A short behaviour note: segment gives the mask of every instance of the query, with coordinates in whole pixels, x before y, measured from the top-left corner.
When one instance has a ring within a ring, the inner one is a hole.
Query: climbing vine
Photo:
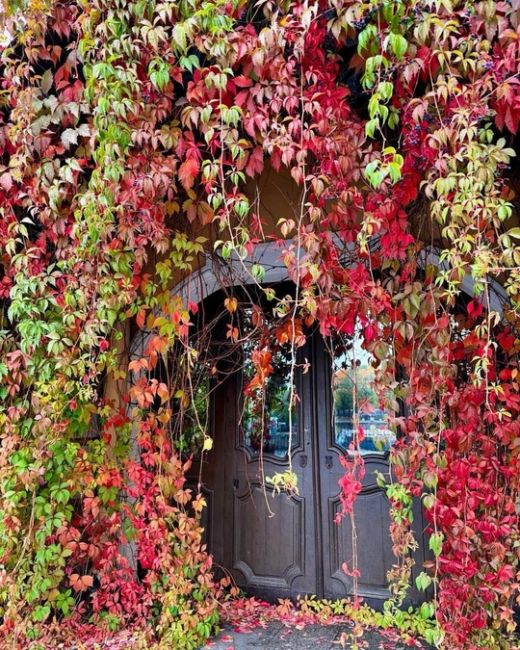
[[[513,608],[519,592],[518,480],[520,475],[519,314],[520,260],[517,192],[520,62],[520,9],[515,2],[440,0],[282,0],[166,0],[162,2],[138,0],[27,0],[2,4],[0,34],[0,351],[0,609],[3,639],[14,647],[44,647],[49,634],[94,635],[96,630],[140,627],[163,647],[196,648],[217,628],[221,604],[229,597],[230,579],[218,580],[203,542],[201,478],[188,481],[195,453],[211,462],[212,436],[205,409],[211,389],[233,371],[236,348],[250,352],[247,397],[263,402],[277,353],[292,359],[288,403],[297,404],[296,355],[314,328],[329,342],[361,332],[364,349],[373,356],[378,396],[399,436],[391,452],[392,477],[380,477],[391,503],[391,535],[397,560],[389,576],[392,595],[378,623],[403,625],[409,614],[403,608],[411,581],[433,596],[420,607],[421,633],[440,648],[514,648]],[[220,266],[226,298],[210,325],[198,302],[172,290],[210,259]],[[343,515],[353,516],[363,477],[362,426],[344,460],[345,475],[340,482]],[[289,179],[296,197],[284,214],[269,218],[262,212],[260,182],[270,172]],[[294,289],[282,297],[266,283],[267,269],[254,254],[258,244],[275,241]],[[426,512],[432,561],[414,569],[413,503],[420,501]],[[298,490],[293,471],[269,479],[277,489]],[[247,334],[239,318],[245,312],[252,323]]]

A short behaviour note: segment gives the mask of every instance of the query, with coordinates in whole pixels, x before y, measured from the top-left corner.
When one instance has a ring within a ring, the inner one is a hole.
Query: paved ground
[[[346,626],[330,626],[310,625],[301,630],[286,627],[280,623],[270,622],[266,629],[258,629],[250,633],[239,633],[228,630],[224,630],[218,638],[207,643],[202,650],[344,650],[353,648],[347,636],[350,628]],[[366,631],[359,647],[368,650],[410,650],[410,647],[398,642],[393,641],[376,631]]]

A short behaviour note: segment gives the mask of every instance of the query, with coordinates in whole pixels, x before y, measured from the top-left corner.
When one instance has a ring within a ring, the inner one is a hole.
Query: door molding
[[[268,573],[255,571],[253,566],[243,559],[244,553],[241,548],[241,543],[244,536],[254,535],[254,530],[247,526],[247,522],[241,521],[241,508],[250,509],[251,505],[255,505],[253,498],[256,492],[261,500],[265,499],[265,490],[269,490],[268,486],[262,484],[258,481],[252,481],[245,492],[240,495],[235,492],[233,502],[233,569],[240,571],[244,576],[249,586],[255,588],[276,588],[290,591],[293,581],[297,578],[305,575],[305,499],[297,495],[288,496],[284,494],[280,494],[275,497],[280,507],[286,510],[292,510],[293,518],[292,523],[293,527],[290,539],[296,540],[295,547],[290,554],[291,558],[287,563],[281,575],[275,576]],[[257,550],[261,552],[254,543],[247,544],[247,538],[245,543],[253,553]],[[291,513],[285,512],[284,522],[288,524],[288,515]],[[290,549],[279,549],[279,554],[281,554]],[[274,517],[281,517],[283,512],[278,512]],[[280,558],[271,558],[279,562]],[[270,522],[266,521],[267,527]],[[264,514],[264,518],[268,516]]]

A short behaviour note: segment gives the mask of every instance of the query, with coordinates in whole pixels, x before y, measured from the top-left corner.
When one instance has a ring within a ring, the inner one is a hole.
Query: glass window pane
[[[294,448],[298,432],[297,409],[292,407],[292,422],[289,415],[291,392],[291,365],[289,352],[279,351],[274,354],[271,360],[273,371],[267,379],[264,390],[259,389],[255,391],[253,395],[244,397],[244,409],[242,417],[242,426],[245,444],[253,452],[258,454],[261,449],[265,453],[281,459],[288,458],[290,440]],[[246,359],[244,371],[246,384],[254,374],[251,362]],[[292,436],[290,432],[290,424],[292,428]]]
[[[355,429],[359,425],[359,449],[362,454],[375,453],[385,453],[395,441],[396,437],[389,427],[388,415],[380,406],[374,387],[374,369],[372,365],[373,358],[361,345],[360,335],[355,335],[333,358],[333,398],[334,442],[345,449],[356,448]]]

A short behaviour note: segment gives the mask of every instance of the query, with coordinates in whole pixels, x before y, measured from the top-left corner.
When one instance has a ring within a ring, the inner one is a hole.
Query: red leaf
[[[178,173],[179,179],[185,190],[189,190],[193,187],[195,179],[199,172],[200,167],[198,159],[192,158],[187,158],[181,165]]]
[[[474,299],[468,304],[467,309],[468,313],[473,319],[477,318],[481,315],[483,311],[483,304],[476,299]]]
[[[245,169],[247,176],[253,176],[262,172],[264,165],[264,159],[262,147],[258,146],[251,152]]]

